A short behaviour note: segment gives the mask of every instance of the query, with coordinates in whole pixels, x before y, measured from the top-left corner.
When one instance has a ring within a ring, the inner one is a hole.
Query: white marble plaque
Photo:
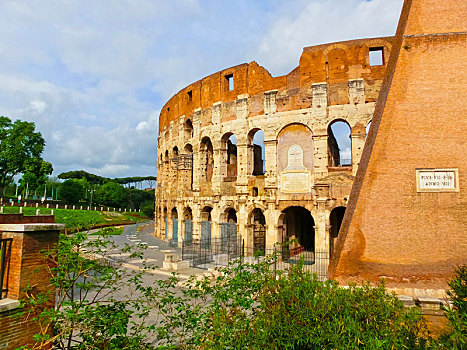
[[[311,188],[310,179],[310,171],[283,171],[281,178],[281,191],[288,193],[305,193],[310,192]]]
[[[420,192],[455,192],[459,190],[458,185],[458,169],[416,169],[417,191]]]
[[[311,191],[311,172],[303,165],[304,155],[303,150],[300,145],[295,144],[289,147],[288,154],[288,159],[287,168],[281,172],[281,191],[287,193],[306,193]]]

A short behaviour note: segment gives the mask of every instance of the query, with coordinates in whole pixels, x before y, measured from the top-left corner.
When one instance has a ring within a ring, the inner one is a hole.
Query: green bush
[[[439,342],[440,347],[444,349],[451,349],[456,350],[467,349],[467,265],[464,265],[456,269],[456,276],[447,284],[452,288],[446,292],[452,300],[452,308],[445,308],[446,318],[447,316],[449,331],[440,337]]]
[[[159,330],[159,339],[165,339],[165,345],[187,349],[370,349],[425,349],[429,339],[423,318],[417,310],[405,308],[395,295],[387,292],[383,284],[373,288],[367,284],[360,287],[353,285],[347,288],[339,287],[335,281],[322,282],[304,270],[300,264],[289,272],[277,274],[270,270],[268,259],[261,263],[249,265],[241,262],[224,270],[214,283],[196,281],[175,298],[170,298],[170,292],[158,297],[155,306],[165,318]],[[170,286],[167,281],[162,282],[160,290],[166,291],[176,287],[176,279]],[[208,301],[202,308],[203,300]],[[173,324],[177,325],[175,332]]]
[[[143,214],[147,217],[152,218],[154,218],[155,206],[155,205],[154,201],[146,201],[148,202],[144,202],[141,206],[141,210]]]

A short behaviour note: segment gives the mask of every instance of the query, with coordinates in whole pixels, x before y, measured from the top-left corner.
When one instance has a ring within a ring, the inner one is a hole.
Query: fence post
[[[20,214],[23,213],[23,207],[19,207],[19,212]]]
[[[40,209],[37,209],[36,212],[36,216],[40,215]]]

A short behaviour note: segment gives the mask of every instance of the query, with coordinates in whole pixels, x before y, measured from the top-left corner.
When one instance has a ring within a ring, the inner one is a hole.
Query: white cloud
[[[389,36],[394,36],[403,0],[374,0],[370,1],[354,0],[298,0],[287,2],[281,10],[277,11],[279,16],[273,17],[257,50],[258,61],[275,75],[281,75],[286,74],[296,67],[303,47],[332,42],[368,37]],[[286,10],[285,6],[300,9],[300,11],[291,12]]]
[[[0,67],[0,115],[33,121],[46,140],[45,159],[53,163],[56,174],[65,171],[82,169],[104,176],[155,175],[155,166],[158,111],[169,98],[181,88],[207,75],[236,64],[256,60],[275,74],[284,74],[296,66],[303,47],[319,43],[352,38],[393,34],[402,0],[287,0],[232,1],[166,0],[111,0],[107,1],[3,0],[0,4],[0,53],[2,60]]]

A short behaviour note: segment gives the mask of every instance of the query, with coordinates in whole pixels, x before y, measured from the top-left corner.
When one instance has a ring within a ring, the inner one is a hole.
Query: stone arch
[[[190,118],[187,118],[185,122],[184,123],[184,135],[185,139],[190,139],[194,136],[193,135],[194,130],[192,122]]]
[[[183,211],[183,230],[184,240],[186,244],[188,244],[193,241],[193,216],[192,209],[188,206],[186,206]]]
[[[328,166],[333,167],[348,166],[352,166],[352,155],[351,132],[351,128],[349,123],[345,119],[341,118],[336,118],[331,121],[328,125],[327,131],[328,137]]]
[[[211,182],[212,180],[214,164],[214,159],[213,146],[211,140],[208,136],[204,136],[201,141],[200,146],[200,167],[202,179],[207,182]]]
[[[276,156],[277,172],[280,177],[280,191],[286,193],[307,193],[311,192],[311,175],[314,170],[314,147],[313,134],[309,127],[301,123],[289,123],[281,129],[277,137],[277,151]],[[295,178],[298,181],[290,181]]]
[[[250,149],[248,156],[248,164],[250,165],[248,173],[256,176],[265,174],[265,148],[264,141],[265,137],[263,129],[258,128],[254,128],[249,131],[248,136],[248,141]]]
[[[337,206],[331,210],[329,220],[330,225],[329,226],[329,250],[330,258],[332,258],[335,245],[344,216],[346,207],[342,206]]]
[[[213,209],[213,207],[207,205],[202,208],[200,215],[201,221],[201,247],[206,248],[210,248],[211,246],[212,224],[212,220],[211,213]]]
[[[238,166],[237,159],[237,138],[235,134],[231,132],[227,132],[222,136],[221,141],[221,173],[222,177],[226,177],[233,180],[237,177],[238,172],[237,167]]]
[[[291,242],[283,248],[290,251],[290,255],[292,256],[304,251],[313,252],[315,251],[315,221],[310,211],[302,206],[289,206],[282,210],[278,220],[279,236],[279,241],[283,243]]]
[[[266,251],[266,219],[264,213],[264,211],[257,207],[249,213],[248,220],[248,235],[252,243],[252,252],[250,253],[264,255]]]

